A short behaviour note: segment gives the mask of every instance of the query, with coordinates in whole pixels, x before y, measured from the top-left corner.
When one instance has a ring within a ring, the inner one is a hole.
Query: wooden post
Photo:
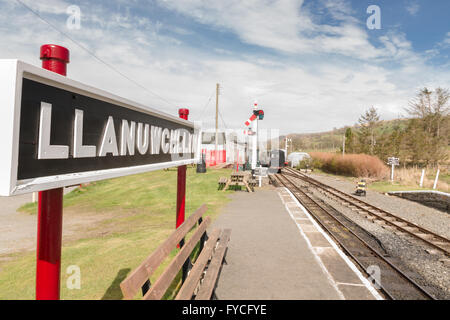
[[[437,184],[440,172],[440,169],[438,169],[436,175],[433,187],[433,191],[434,190],[437,188]]]
[[[420,186],[422,189],[423,185],[423,182],[425,173],[425,169],[422,169],[422,172],[420,182]]]

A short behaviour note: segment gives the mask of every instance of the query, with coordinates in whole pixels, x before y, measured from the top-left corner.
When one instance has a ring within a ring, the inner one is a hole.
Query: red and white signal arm
[[[0,195],[5,196],[44,190],[155,170],[199,162],[199,135],[192,122],[156,110],[67,78],[53,72],[33,66],[17,60],[0,60],[0,150]]]
[[[258,118],[259,120],[263,120],[264,116],[264,111],[262,110],[254,110],[253,113],[249,119],[245,122],[245,126],[249,126],[251,123],[252,122]]]

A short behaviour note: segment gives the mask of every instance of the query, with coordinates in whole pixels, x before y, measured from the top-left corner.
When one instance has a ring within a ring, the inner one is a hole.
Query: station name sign
[[[196,162],[199,137],[193,123],[155,110],[80,83],[46,70],[32,66],[17,60],[0,60],[0,132],[2,136],[0,143],[2,153],[0,157],[0,195],[10,195],[43,190],[182,165]]]

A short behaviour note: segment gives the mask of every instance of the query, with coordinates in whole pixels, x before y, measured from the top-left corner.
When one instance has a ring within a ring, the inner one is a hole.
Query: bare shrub
[[[317,167],[326,172],[343,175],[358,177],[364,177],[376,179],[381,179],[386,178],[389,174],[389,168],[377,157],[364,154],[352,154],[340,155],[331,153],[317,152],[310,153]]]

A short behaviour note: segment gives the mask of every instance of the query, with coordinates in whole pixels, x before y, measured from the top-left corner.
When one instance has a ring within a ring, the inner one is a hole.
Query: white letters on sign
[[[116,137],[113,119],[112,116],[109,116],[106,126],[104,130],[99,154],[100,157],[105,156],[106,156],[106,154],[110,153],[114,156],[118,156],[118,150]]]
[[[83,111],[75,108],[74,139],[73,154],[74,158],[96,157],[96,146],[87,146],[83,145]]]
[[[140,154],[145,154],[149,148],[149,125],[145,123],[145,127],[142,123],[138,123],[137,134],[137,138],[136,145],[138,150]],[[144,127],[144,132],[143,129],[143,125]]]
[[[164,154],[191,153],[193,149],[193,138],[191,133],[185,129],[169,130],[170,129],[152,126],[150,135],[149,124],[140,123],[136,126],[136,122],[122,119],[121,126],[120,149],[120,154],[119,152],[113,117],[109,115],[104,129],[98,154],[96,154],[97,146],[93,145],[83,145],[83,110],[75,109],[73,140],[73,158],[99,157],[103,157],[109,154],[116,156],[134,155],[136,149],[142,154],[148,153],[155,154],[159,154],[160,149]],[[59,145],[52,145],[50,140],[51,126],[51,117],[52,105],[41,101],[39,134],[38,159],[65,159],[69,158],[69,146]],[[149,150],[149,144],[153,147]]]
[[[51,119],[52,105],[45,102],[41,102],[39,132],[38,159],[64,159],[68,158],[69,152],[69,147],[60,145],[50,145]]]

